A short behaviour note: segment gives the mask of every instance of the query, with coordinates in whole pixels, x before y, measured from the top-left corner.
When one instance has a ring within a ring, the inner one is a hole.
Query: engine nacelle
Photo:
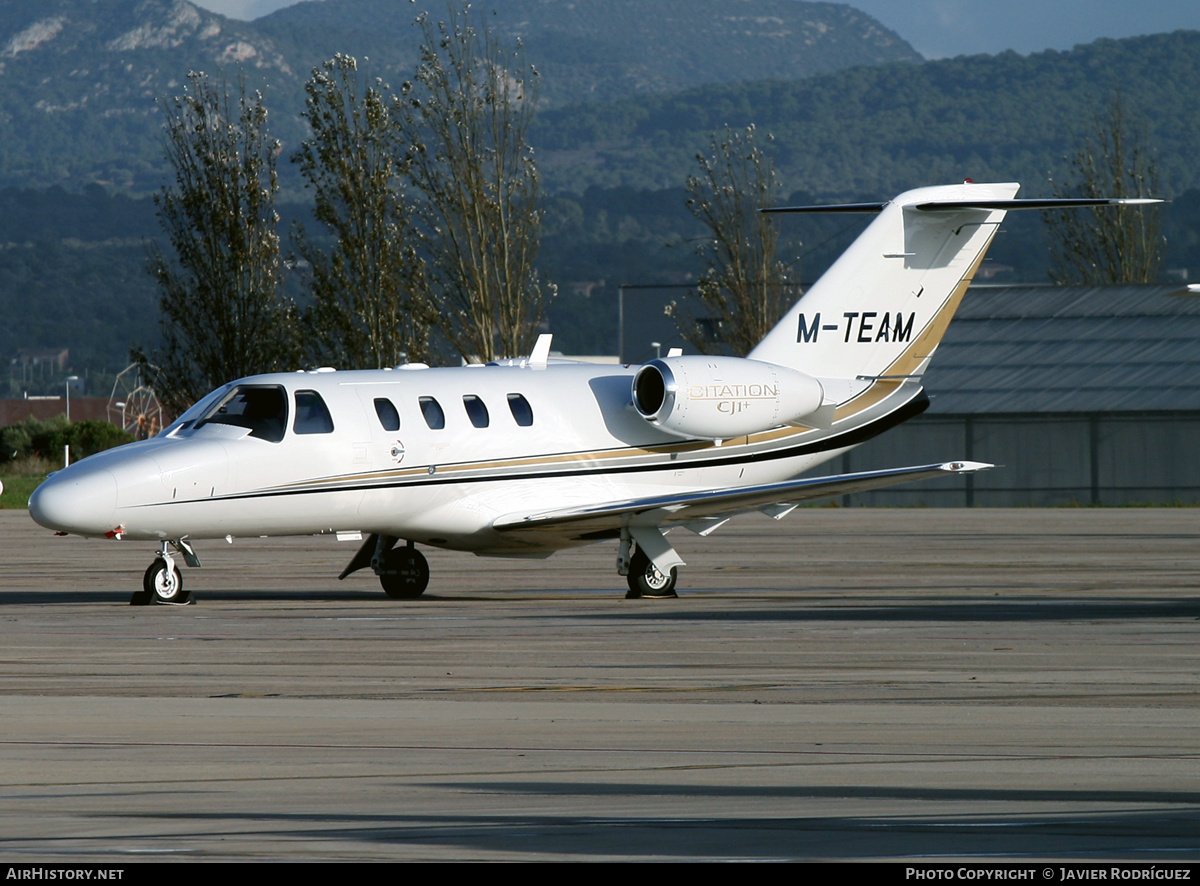
[[[774,364],[736,357],[680,356],[651,360],[638,371],[632,383],[632,398],[635,409],[646,421],[670,433],[687,438],[724,439],[755,433],[786,424],[798,423],[821,408],[824,396],[821,384],[812,376]]]

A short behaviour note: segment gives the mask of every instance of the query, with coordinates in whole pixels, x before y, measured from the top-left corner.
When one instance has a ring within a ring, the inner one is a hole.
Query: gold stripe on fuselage
[[[846,427],[821,429],[802,426],[783,426],[772,430],[722,441],[721,447],[713,441],[682,441],[678,443],[516,457],[449,464],[425,465],[316,478],[235,494],[239,495],[319,489],[346,484],[382,485],[400,480],[430,476],[429,467],[436,467],[435,475],[478,473],[481,480],[492,479],[498,473],[521,469],[530,470],[552,466],[581,467],[616,460],[629,460],[631,468],[647,462],[667,468],[704,467],[704,461],[662,461],[662,457],[691,453],[720,451],[722,458],[735,458],[747,450],[769,443],[792,445],[798,438],[811,437],[814,441],[845,432]],[[896,380],[876,380],[865,390],[838,408],[839,412],[846,409],[846,414],[837,416],[836,421],[852,418],[876,406],[898,391],[905,382]]]

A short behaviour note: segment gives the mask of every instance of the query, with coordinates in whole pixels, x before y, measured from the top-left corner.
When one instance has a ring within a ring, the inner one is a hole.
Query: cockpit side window
[[[333,420],[325,403],[317,392],[310,390],[301,390],[295,392],[296,414],[293,429],[297,435],[331,433],[334,429]]]
[[[389,431],[394,431],[399,430],[401,422],[399,414],[393,403],[388,398],[374,398],[374,407],[378,418],[384,430]]]
[[[473,426],[477,428],[486,428],[489,424],[489,414],[485,403],[476,395],[469,394],[463,396],[464,407]]]
[[[514,419],[518,426],[527,427],[532,426],[534,418],[532,408],[527,399],[521,393],[508,393],[507,398],[509,407]]]
[[[287,416],[287,400],[283,387],[270,385],[242,385],[233,389],[200,419],[194,426],[198,429],[206,424],[225,424],[250,429],[250,436],[276,443],[283,439]]]
[[[445,418],[443,410],[439,403],[435,398],[428,396],[423,396],[419,398],[419,404],[425,420],[430,429],[439,430],[445,428]]]

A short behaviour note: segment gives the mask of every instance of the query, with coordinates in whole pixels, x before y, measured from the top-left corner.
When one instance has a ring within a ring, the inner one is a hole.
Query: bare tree
[[[305,86],[307,96],[304,116],[312,133],[294,157],[315,196],[314,215],[333,240],[327,252],[298,230],[299,252],[312,265],[312,304],[305,316],[318,359],[351,368],[379,368],[407,360],[426,360],[429,355],[429,329],[435,317],[420,292],[421,263],[416,247],[413,213],[402,187],[408,170],[407,153],[394,120],[394,98],[380,81],[362,88],[356,58],[339,54],[315,70]]]
[[[273,206],[277,190],[275,162],[280,145],[267,134],[267,112],[260,93],[247,94],[242,83],[235,103],[223,83],[215,86],[204,73],[191,72],[183,94],[162,101],[166,113],[164,151],[175,172],[175,184],[165,186],[153,199],[175,255],[172,261],[155,249],[150,256],[150,271],[161,287],[163,350],[156,361],[161,368],[154,385],[169,408],[178,411],[213,388],[233,378],[291,367],[298,358],[293,307],[282,297],[278,217]]]
[[[697,250],[708,265],[698,284],[700,307],[691,309],[674,303],[669,309],[683,338],[704,353],[727,348],[739,356],[748,353],[774,326],[798,293],[788,279],[787,266],[776,258],[779,236],[775,219],[759,210],[778,204],[779,186],[774,166],[757,143],[754,125],[742,130],[726,129],[713,134],[709,154],[697,154],[699,173],[686,179],[687,207],[708,228],[709,235]]]
[[[1055,283],[1093,285],[1155,282],[1161,268],[1163,239],[1157,207],[1118,206],[1043,213],[1050,232],[1052,260],[1050,275]],[[1054,195],[1061,197],[1094,198],[1153,197],[1158,189],[1157,171],[1143,130],[1129,120],[1123,101],[1118,95],[1111,100],[1105,113],[1095,115],[1092,133],[1085,137],[1080,148],[1067,159],[1068,171],[1066,181],[1054,183]]]
[[[533,265],[540,243],[539,182],[527,134],[534,111],[536,72],[526,64],[521,48],[511,55],[500,47],[490,29],[474,27],[469,5],[451,5],[446,21],[434,23],[426,14],[417,19],[425,35],[414,83],[406,84],[406,113],[401,124],[412,150],[411,180],[421,194],[422,239],[427,258],[426,293],[439,304],[440,327],[461,355],[486,360],[528,352],[554,288],[541,285]]]

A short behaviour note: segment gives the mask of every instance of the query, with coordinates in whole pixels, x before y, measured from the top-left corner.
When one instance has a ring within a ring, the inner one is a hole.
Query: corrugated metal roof
[[[1177,294],[1182,287],[1135,285],[1103,287],[979,286],[970,288],[925,377],[924,385],[931,397],[931,413],[1052,412],[1100,412],[1154,410],[1200,410],[1200,297]]]

